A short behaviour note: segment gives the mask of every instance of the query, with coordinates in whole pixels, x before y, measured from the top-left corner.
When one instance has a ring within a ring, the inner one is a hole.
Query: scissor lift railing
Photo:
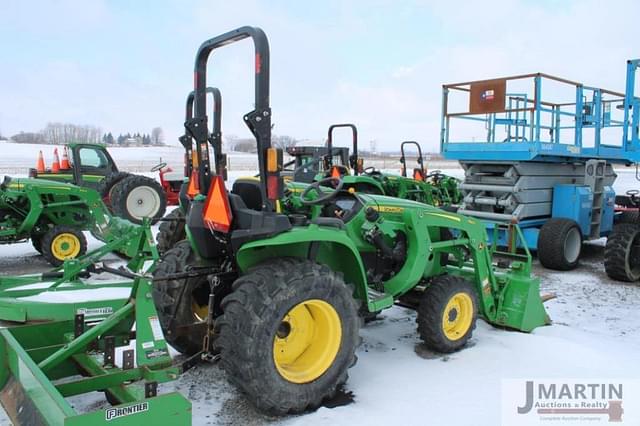
[[[636,74],[640,60],[629,60],[627,64],[627,73],[625,94],[606,89],[587,86],[580,83],[542,73],[443,85],[443,109],[441,131],[441,150],[446,158],[461,160],[511,161],[556,161],[602,159],[614,163],[635,163],[640,161],[640,142],[638,132],[640,117],[640,99],[634,95]],[[460,129],[465,130],[465,123],[484,124],[482,131],[471,136],[451,137]],[[466,97],[466,111],[452,111],[456,105],[451,96]],[[554,100],[561,91],[567,97],[562,101]],[[547,93],[545,87],[556,88]]]

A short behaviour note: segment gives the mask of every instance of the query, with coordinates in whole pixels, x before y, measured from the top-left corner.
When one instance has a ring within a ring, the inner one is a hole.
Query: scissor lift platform
[[[581,83],[541,73],[530,74],[494,79],[443,85],[443,108],[441,132],[441,150],[445,158],[459,160],[567,162],[574,161],[584,162],[590,159],[604,160],[610,163],[630,164],[640,162],[640,141],[638,136],[640,119],[640,99],[634,95],[636,74],[640,60],[629,60],[627,64],[626,91],[622,93],[606,89],[587,86]]]

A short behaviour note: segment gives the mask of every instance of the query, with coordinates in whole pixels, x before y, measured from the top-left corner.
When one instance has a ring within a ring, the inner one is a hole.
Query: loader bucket
[[[494,325],[507,327],[525,332],[529,332],[540,326],[549,325],[551,321],[544,307],[540,294],[539,279],[526,276],[516,276],[511,277],[507,285],[503,288]]]
[[[551,324],[551,321],[543,305],[543,301],[540,294],[540,279],[532,275],[532,257],[526,246],[525,239],[521,229],[515,224],[494,224],[493,231],[493,241],[498,241],[498,231],[503,230],[506,237],[504,248],[498,244],[491,245],[492,263],[499,265],[496,258],[509,259],[509,268],[494,270],[499,290],[497,296],[497,307],[492,324],[510,328],[525,332],[529,332],[538,327]]]

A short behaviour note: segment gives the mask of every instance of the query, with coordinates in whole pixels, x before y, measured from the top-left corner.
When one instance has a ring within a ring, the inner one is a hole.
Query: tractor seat
[[[244,177],[236,180],[233,185],[231,193],[239,196],[244,203],[245,207],[256,211],[261,211],[263,203],[260,185],[260,181],[258,179],[251,177]]]
[[[272,237],[286,231],[290,230],[292,226],[288,217],[282,213],[257,211],[248,207],[241,196],[232,192],[228,196],[233,218],[231,240],[232,247],[237,250],[241,245],[251,241]]]

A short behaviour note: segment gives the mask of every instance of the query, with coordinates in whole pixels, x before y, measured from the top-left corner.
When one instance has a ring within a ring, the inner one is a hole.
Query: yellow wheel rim
[[[326,372],[334,362],[340,347],[342,335],[341,321],[335,309],[327,302],[312,298],[293,307],[282,319],[274,336],[273,355],[276,368],[283,378],[294,383],[307,383],[316,379]]]
[[[442,325],[445,336],[452,341],[461,339],[468,331],[472,325],[473,315],[473,302],[471,297],[465,293],[461,292],[455,294],[448,302],[443,313],[442,321]]]
[[[79,254],[81,249],[81,243],[78,237],[71,233],[61,233],[52,240],[51,247],[52,253],[55,258],[61,260],[76,258]]]

